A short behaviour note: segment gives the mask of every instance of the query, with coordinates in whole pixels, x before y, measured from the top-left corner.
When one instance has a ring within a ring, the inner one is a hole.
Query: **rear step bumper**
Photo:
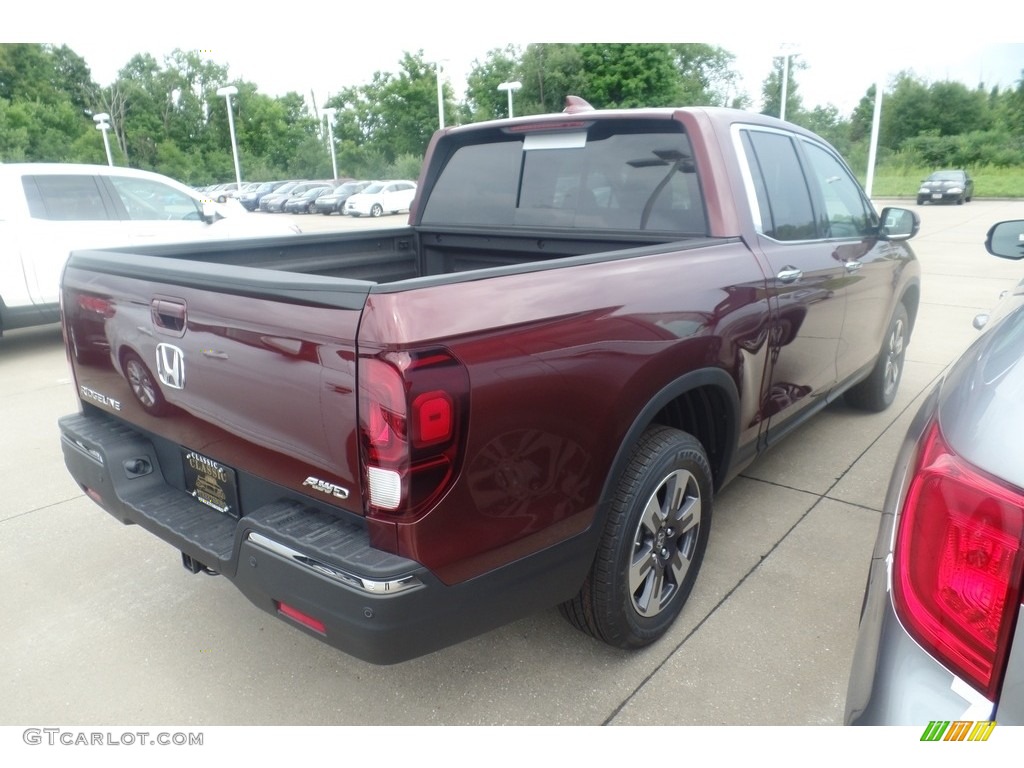
[[[256,605],[338,649],[371,663],[391,664],[431,652],[551,604],[552,592],[538,591],[539,581],[557,580],[565,590],[566,552],[555,548],[479,578],[454,585],[445,585],[419,563],[372,548],[365,528],[284,496],[236,518],[209,508],[166,481],[154,440],[104,413],[88,411],[59,419],[66,467],[85,492],[122,523],[140,525],[180,550],[190,571],[213,570],[228,578]]]

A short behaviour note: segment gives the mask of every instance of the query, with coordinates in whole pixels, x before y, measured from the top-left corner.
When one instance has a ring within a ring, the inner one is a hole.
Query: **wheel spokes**
[[[699,490],[692,474],[683,470],[676,470],[665,478],[649,499],[640,517],[634,537],[632,557],[628,572],[628,585],[634,607],[641,616],[654,616],[663,610],[672,600],[688,571],[695,548],[701,520],[701,507]]]

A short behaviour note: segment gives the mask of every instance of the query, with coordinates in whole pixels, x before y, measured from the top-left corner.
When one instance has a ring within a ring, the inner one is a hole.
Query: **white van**
[[[59,281],[65,261],[72,250],[132,245],[288,235],[300,232],[292,223],[262,220],[244,209],[235,199],[219,204],[185,185],[160,174],[128,168],[80,164],[46,163],[0,164],[0,335],[6,330],[55,322],[59,319]]]

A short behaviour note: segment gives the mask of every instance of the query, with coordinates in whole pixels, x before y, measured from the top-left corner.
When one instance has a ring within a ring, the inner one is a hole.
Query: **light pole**
[[[332,161],[333,179],[337,180],[338,176],[335,150],[333,134],[333,119],[337,111],[337,108],[324,108],[322,112],[327,122],[331,159]]]
[[[503,82],[497,86],[497,90],[507,92],[508,108],[508,117],[510,118],[514,116],[513,111],[513,93],[522,87],[521,81],[512,81],[510,82]]]
[[[102,132],[107,161],[109,166],[113,166],[112,157],[109,143],[108,132],[110,128],[110,117],[108,113],[98,113],[93,116],[94,121],[97,123],[96,128]]]
[[[437,97],[439,128],[445,128],[443,93],[443,65],[449,61],[446,59],[442,59],[435,62],[436,76]]]
[[[230,85],[219,88],[215,93],[219,96],[224,96],[226,101],[232,147],[233,158],[236,177],[236,187],[239,192],[241,191],[241,182],[238,152],[231,102],[231,96],[238,93],[237,87]]]
[[[784,44],[779,48],[783,58],[783,70],[781,86],[781,94],[780,119],[785,121],[788,96],[788,83],[791,57],[798,54],[793,44]]]

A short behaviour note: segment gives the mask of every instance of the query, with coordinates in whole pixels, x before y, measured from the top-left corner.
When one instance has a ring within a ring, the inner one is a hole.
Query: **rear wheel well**
[[[729,398],[723,390],[714,386],[702,386],[684,392],[663,406],[655,415],[651,423],[676,428],[694,436],[703,446],[712,471],[715,487],[720,487],[727,471],[731,453],[735,448],[733,439],[735,415]]]

